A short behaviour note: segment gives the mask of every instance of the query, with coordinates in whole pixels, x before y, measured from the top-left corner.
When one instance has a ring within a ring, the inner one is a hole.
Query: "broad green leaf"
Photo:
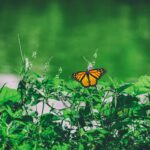
[[[83,144],[79,144],[79,150],[84,150],[84,145]]]
[[[132,83],[126,83],[122,85],[118,88],[115,90],[119,93],[122,92],[126,89],[133,85]]]
[[[19,101],[20,97],[19,92],[18,94],[17,90],[8,88],[6,87],[4,87],[1,92],[0,95],[0,105],[3,105],[5,102],[10,101],[15,102]]]
[[[126,92],[130,94],[136,94],[137,95],[146,93],[150,93],[150,76],[144,76],[140,77],[138,81],[132,86],[126,89]]]
[[[34,147],[30,146],[32,145],[28,143],[25,143],[23,144],[17,147],[19,148],[16,149],[21,150],[30,150]]]

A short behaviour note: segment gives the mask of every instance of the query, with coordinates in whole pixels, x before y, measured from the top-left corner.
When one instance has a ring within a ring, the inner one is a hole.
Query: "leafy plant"
[[[0,95],[0,148],[5,150],[12,149],[36,149],[68,150],[72,149],[77,150],[82,150],[115,149],[135,149],[144,150],[150,148],[150,129],[150,106],[149,102],[150,98],[150,76],[142,76],[137,83],[119,83],[112,80],[114,82],[102,82],[95,87],[89,88],[84,88],[74,81],[66,82],[59,77],[59,74],[56,78],[51,79],[47,76],[41,76],[27,69],[23,74],[17,90],[13,90],[6,87],[2,87]],[[56,100],[65,106],[62,108],[57,108],[50,103],[54,100]],[[42,104],[42,108],[41,112],[32,108],[37,107],[38,104]],[[49,112],[44,113],[45,106],[49,108]]]

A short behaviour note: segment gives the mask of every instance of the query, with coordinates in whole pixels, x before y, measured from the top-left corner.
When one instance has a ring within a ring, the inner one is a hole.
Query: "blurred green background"
[[[33,63],[33,69],[38,72],[43,72],[44,67],[46,62],[52,57],[49,66],[49,75],[53,77],[57,74],[59,66],[63,68],[62,77],[67,80],[71,79],[71,74],[76,71],[85,70],[87,67],[87,63],[82,57],[86,57],[90,62],[97,48],[98,49],[96,63],[95,67],[104,67],[110,76],[122,80],[134,80],[142,75],[149,75],[150,71],[150,0],[93,0],[95,1],[87,0],[30,0],[26,1],[22,0],[6,0],[4,1],[0,0],[0,73],[18,73],[21,61],[21,60],[17,35],[20,34],[20,36],[23,52],[26,56],[32,59],[33,52],[37,51],[37,57]]]

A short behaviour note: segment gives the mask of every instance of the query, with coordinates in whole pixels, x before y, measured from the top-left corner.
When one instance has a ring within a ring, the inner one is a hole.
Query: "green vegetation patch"
[[[17,91],[6,87],[1,87],[0,100],[0,148],[5,150],[10,149],[43,150],[41,149],[48,150],[50,149],[55,150],[68,150],[72,149],[77,150],[83,150],[112,149],[116,150],[125,149],[146,149],[150,148],[150,116],[149,118],[150,110],[150,93],[149,89],[150,85],[150,76],[142,76],[136,83],[129,83],[117,82],[110,79],[106,82],[101,82],[95,87],[85,88],[76,82],[74,81],[66,82],[57,75],[55,79],[51,79],[47,76],[42,76],[32,72],[33,71],[29,70],[24,73],[20,82],[19,82]],[[59,109],[49,103],[53,100],[56,100],[64,105],[64,107]],[[31,109],[41,103],[41,114],[39,110]],[[44,112],[45,107],[49,108],[48,112]]]

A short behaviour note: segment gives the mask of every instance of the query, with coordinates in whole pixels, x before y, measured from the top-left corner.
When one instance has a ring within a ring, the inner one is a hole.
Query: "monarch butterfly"
[[[101,68],[97,68],[99,69],[90,69],[86,71],[82,71],[78,72],[72,74],[72,76],[74,79],[82,84],[82,86],[86,87],[95,86],[97,85],[97,80],[106,72],[105,69]]]

